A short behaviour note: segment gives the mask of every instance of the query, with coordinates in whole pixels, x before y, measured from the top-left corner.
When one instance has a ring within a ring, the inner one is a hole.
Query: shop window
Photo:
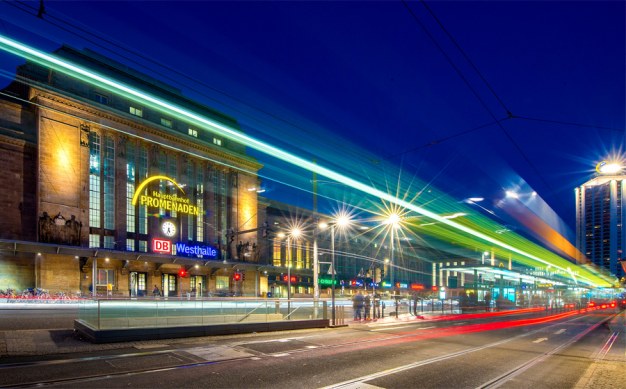
[[[229,289],[229,277],[227,276],[216,276],[216,290],[219,291],[228,291]]]
[[[115,271],[114,270],[104,269],[98,269],[97,282],[97,286],[105,286],[109,284],[115,284],[115,280],[114,275]]]

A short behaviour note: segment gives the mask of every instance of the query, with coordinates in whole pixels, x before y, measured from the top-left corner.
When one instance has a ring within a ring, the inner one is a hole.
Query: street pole
[[[332,269],[331,276],[331,284],[332,282],[331,291],[331,310],[332,312],[331,317],[332,321],[332,325],[335,326],[336,322],[335,321],[335,247],[334,230],[335,226],[331,224],[331,271]]]
[[[390,260],[390,279],[391,287],[394,292],[394,296],[395,294],[395,287],[394,266],[394,230],[395,226],[393,225],[392,224],[391,231],[391,242],[390,249],[391,247]]]
[[[316,224],[314,233],[313,252],[313,272],[314,294],[314,300],[316,301],[320,298],[319,281],[319,262],[318,253],[317,230],[317,226]]]

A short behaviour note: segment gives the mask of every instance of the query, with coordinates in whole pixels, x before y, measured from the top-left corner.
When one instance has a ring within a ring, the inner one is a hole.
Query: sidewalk
[[[599,353],[594,356],[595,360],[589,367],[583,376],[578,382],[574,389],[622,389],[626,384],[626,357],[623,353],[619,356],[603,355]],[[618,333],[622,336],[626,336],[626,311],[622,311],[619,315],[615,316],[608,324],[611,333]]]

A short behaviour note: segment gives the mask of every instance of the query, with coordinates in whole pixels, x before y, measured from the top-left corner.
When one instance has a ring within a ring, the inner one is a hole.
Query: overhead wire
[[[503,133],[509,140],[522,157],[548,189],[553,190],[550,184],[543,176],[537,167],[532,162],[516,141],[497,118],[485,101],[471,84],[467,78],[447,53],[428,29],[422,22],[415,12],[411,9],[405,0],[401,1],[413,19],[422,29],[436,47],[466,85],[475,97],[480,103]],[[504,104],[503,107],[508,117],[512,117],[511,113]]]
[[[39,10],[20,1],[4,1],[3,2],[31,15],[35,16],[49,24],[119,57],[141,68],[156,73],[163,79],[178,85],[182,85],[187,89],[209,100],[226,107],[234,112],[259,124],[270,127],[276,126],[244,111],[232,104],[227,103],[212,96],[195,87],[199,85],[227,98],[236,103],[260,113],[272,119],[307,133],[312,131],[293,121],[277,115],[271,112],[242,100],[201,80],[195,78],[152,58],[105,37],[103,37],[84,28],[75,23],[64,20],[46,11],[45,17],[33,14]],[[328,143],[324,147],[333,147],[341,154],[350,153],[358,157],[357,152],[350,148],[346,148],[341,145],[332,145]],[[85,36],[84,33],[118,49],[115,50]],[[146,62],[166,71],[165,73],[146,66]],[[120,50],[140,59],[140,61],[120,53]],[[180,77],[191,83],[180,83]],[[179,78],[174,78],[168,74],[176,74]],[[69,28],[76,29],[82,33],[78,33]],[[64,27],[63,25],[69,26],[70,28]]]

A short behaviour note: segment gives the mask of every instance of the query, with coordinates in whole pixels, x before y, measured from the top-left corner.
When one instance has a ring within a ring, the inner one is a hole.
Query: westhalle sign
[[[153,191],[150,193],[143,193],[148,184],[154,181],[161,180],[169,181],[184,194],[185,193],[182,187],[174,180],[168,177],[159,175],[150,177],[144,181],[137,187],[132,200],[132,205],[140,205],[152,208],[161,208],[170,211],[192,215],[199,216],[199,211],[198,207],[191,204],[189,199],[185,197],[181,197],[176,194],[165,194],[158,191]]]

